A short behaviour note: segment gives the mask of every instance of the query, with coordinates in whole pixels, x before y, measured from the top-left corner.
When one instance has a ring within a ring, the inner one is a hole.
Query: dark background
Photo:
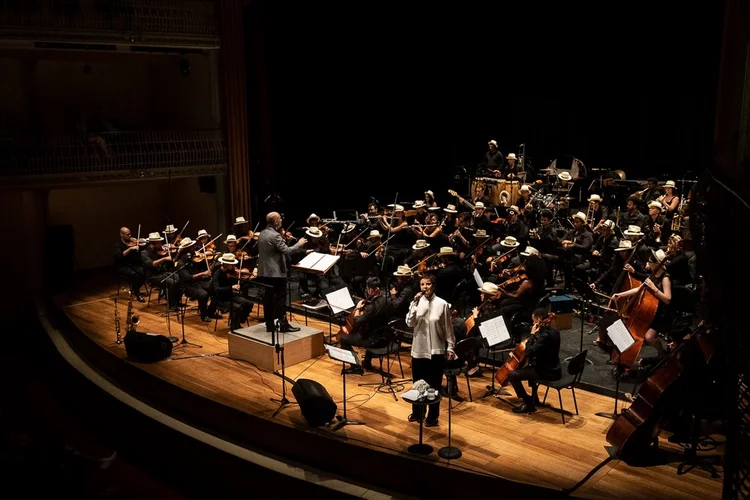
[[[702,2],[700,7],[671,9],[638,2],[600,7],[500,6],[489,9],[456,4],[442,7],[426,3],[416,6],[359,3],[350,7],[256,1],[247,6],[251,147],[262,148],[252,99],[259,78],[267,78],[272,142],[265,146],[273,151],[272,165],[254,165],[252,183],[258,201],[275,190],[286,201],[286,215],[299,218],[313,211],[326,218],[334,208],[365,208],[370,195],[390,204],[397,192],[400,200],[420,199],[425,188],[435,190],[439,204],[444,203],[457,166],[466,166],[471,174],[485,152],[488,139],[496,139],[505,155],[527,144],[527,159],[535,169],[545,168],[556,156],[572,155],[591,169],[624,170],[628,179],[696,177],[710,161],[723,14],[722,2]],[[262,72],[257,66],[257,40],[262,39]]]

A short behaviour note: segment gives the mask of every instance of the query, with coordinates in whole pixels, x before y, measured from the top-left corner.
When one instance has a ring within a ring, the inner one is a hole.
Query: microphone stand
[[[166,294],[167,300],[167,322],[168,338],[172,343],[176,343],[179,339],[171,334],[171,322],[169,310],[170,310],[169,287],[165,287]],[[188,264],[186,264],[173,271],[175,272],[170,273],[164,278],[160,282],[160,284],[165,282],[168,279],[176,274],[184,268]]]
[[[281,404],[274,413],[273,416],[274,418],[283,408],[291,403],[286,397],[286,381],[285,372],[284,343],[283,339],[280,345],[278,338],[275,332],[280,331],[283,335],[283,331],[279,327],[279,318],[274,319],[274,327],[272,333],[272,337],[276,337],[275,350],[278,362],[281,364],[282,371],[281,375],[282,381],[282,395],[281,399],[271,398],[272,403],[273,402]]]

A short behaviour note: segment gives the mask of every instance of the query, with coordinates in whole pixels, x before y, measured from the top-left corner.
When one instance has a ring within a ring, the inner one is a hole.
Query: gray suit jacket
[[[258,277],[272,277],[287,278],[287,270],[285,257],[304,249],[304,247],[298,243],[293,246],[288,246],[281,236],[278,231],[271,226],[268,226],[260,232],[258,240],[259,255],[258,262]]]

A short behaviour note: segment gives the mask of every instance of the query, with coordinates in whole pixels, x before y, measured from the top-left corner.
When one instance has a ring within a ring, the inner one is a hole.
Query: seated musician
[[[510,153],[506,158],[507,162],[504,167],[503,172],[503,177],[508,180],[519,180],[520,173],[517,165],[516,164],[516,157],[515,153]]]
[[[555,185],[551,190],[556,193],[560,196],[567,196],[572,188],[574,183],[571,182],[573,179],[570,173],[566,171],[560,172],[557,177],[557,181]]]
[[[496,140],[490,140],[488,143],[488,151],[484,156],[482,162],[478,165],[477,176],[498,177],[502,177],[504,166],[504,155],[498,150],[498,146]]]
[[[640,200],[634,196],[630,196],[627,200],[626,205],[626,212],[620,217],[620,227],[624,229],[630,226],[636,226],[641,227],[646,217],[640,212],[638,207]]]
[[[168,307],[172,310],[176,310],[178,302],[180,301],[179,278],[177,274],[172,274],[175,268],[170,251],[164,249],[162,243],[165,240],[157,232],[149,233],[148,244],[141,252],[141,257],[145,272],[147,281],[154,287],[165,290],[168,300]]]
[[[353,331],[349,332],[344,331],[339,341],[342,348],[353,350],[354,346],[366,348],[381,347],[386,344],[384,334],[386,325],[392,316],[389,311],[386,297],[381,294],[381,284],[378,277],[369,277],[366,282],[366,298],[359,301],[356,306],[354,313]],[[372,370],[371,355],[367,350],[361,367],[353,366],[345,371],[348,373],[363,374],[365,370]]]
[[[478,290],[480,293],[480,307],[474,307],[471,313],[474,319],[474,328],[466,332],[466,336],[473,336],[480,337],[481,333],[479,329],[479,325],[499,315],[497,303],[501,297],[501,293],[497,285],[491,282],[484,282]],[[481,376],[482,372],[479,364],[479,353],[482,343],[478,341],[475,345],[474,353],[468,363],[469,367],[468,376],[475,377]]]
[[[408,224],[405,218],[405,211],[403,205],[395,205],[392,216],[389,221],[385,216],[378,219],[384,234],[388,234],[388,237],[392,237],[388,243],[387,251],[393,258],[395,262],[402,262],[407,256],[412,243],[410,231],[408,231]]]
[[[671,279],[664,266],[658,266],[658,271],[654,272],[658,264],[662,263],[666,257],[666,253],[660,249],[652,252],[646,267],[648,272],[654,274],[654,279],[647,278],[643,283],[647,289],[647,293],[651,293],[658,298],[659,302],[656,314],[644,338],[646,344],[655,348],[659,356],[666,355],[666,350],[658,337],[658,333],[667,334],[671,331],[672,317],[672,308],[669,307],[672,299],[672,284]],[[616,303],[621,304],[620,300],[639,294],[640,286],[621,293],[616,293],[611,297]]]
[[[532,314],[533,326],[531,330],[531,335],[526,342],[525,357],[530,361],[527,367],[514,370],[509,373],[508,380],[513,387],[517,396],[523,400],[523,404],[513,409],[513,413],[532,413],[536,412],[536,406],[540,404],[537,393],[538,385],[537,380],[548,380],[553,381],[558,380],[563,376],[559,360],[560,342],[560,334],[558,329],[552,324],[551,319],[544,308],[537,308]],[[522,384],[525,379],[533,391],[531,395],[527,393]]]
[[[642,191],[641,198],[642,202],[648,204],[649,202],[657,200],[661,195],[661,191],[659,187],[658,179],[656,177],[652,177],[647,180],[647,187]]]
[[[471,195],[469,198],[470,203],[474,206],[477,202],[481,202],[487,207],[491,206],[491,202],[489,194],[489,189],[487,185],[481,182],[477,182]]]
[[[393,274],[396,280],[395,284],[390,291],[390,306],[394,316],[400,317],[404,317],[408,311],[409,305],[416,293],[415,289],[418,288],[414,278],[414,274],[408,266],[399,266]]]
[[[412,227],[413,232],[416,234],[417,238],[424,239],[434,251],[438,251],[443,246],[449,245],[448,236],[444,234],[437,215],[434,212],[427,215],[425,226],[418,223]]]
[[[492,240],[492,235],[487,234],[485,230],[480,229],[475,232],[473,239],[474,241],[469,250],[471,254],[471,263],[476,270],[482,275],[486,275],[490,273],[490,268],[495,259],[487,255],[492,252],[489,247]],[[461,259],[466,254],[460,253],[459,258]]]
[[[507,218],[502,226],[501,232],[516,239],[520,244],[524,244],[527,242],[529,232],[528,227],[520,216],[520,210],[516,205],[512,205],[507,210]],[[493,251],[502,251],[501,247],[497,245],[492,247]]]
[[[665,194],[656,199],[663,205],[665,211],[664,215],[667,220],[671,222],[673,216],[677,213],[680,203],[680,196],[676,192],[676,185],[674,181],[670,180],[665,182],[664,188]]]
[[[619,246],[619,240],[614,234],[615,223],[611,220],[604,220],[599,227],[600,236],[594,244],[592,248],[591,255],[588,261],[591,265],[596,277],[600,276],[608,270],[612,265],[615,253],[615,249]]]
[[[475,233],[471,227],[472,218],[471,214],[467,212],[462,212],[456,219],[454,228],[448,237],[448,242],[456,251],[459,256],[466,255],[471,251],[473,235]]]
[[[313,252],[324,254],[332,254],[331,247],[328,239],[319,228],[313,226],[306,229],[306,235],[310,238],[305,245],[305,254],[309,254]],[[323,299],[321,283],[321,275],[309,273],[301,273],[299,284],[303,299],[309,298],[311,294],[308,281],[312,281],[315,287],[315,292],[311,295],[318,299]]]
[[[438,269],[435,272],[436,281],[435,286],[435,293],[451,303],[455,302],[458,285],[467,277],[466,272],[459,262],[456,254],[452,247],[442,247],[436,256]]]
[[[255,235],[249,226],[249,223],[244,217],[240,216],[235,218],[235,222],[233,224],[233,233],[239,236],[238,240],[244,242],[244,240],[253,239]]]
[[[499,313],[504,316],[506,323],[510,328],[512,316],[516,313],[529,313],[544,294],[546,277],[546,266],[536,250],[531,248],[528,252],[521,252],[523,264],[514,270],[510,270],[504,275],[509,277],[498,284],[501,294],[501,298],[498,304]],[[510,291],[515,288],[514,292]]]
[[[553,224],[553,212],[548,209],[543,209],[540,214],[540,225],[532,236],[536,236],[533,240],[534,247],[539,249],[546,264],[547,272],[547,282],[549,286],[554,286],[555,282],[554,277],[554,264],[559,261],[559,256],[555,252],[559,246],[559,239],[557,231]]]
[[[359,223],[360,227],[358,231],[363,231],[367,226],[371,230],[377,229],[379,226],[379,209],[377,203],[368,204],[367,214],[361,214]]]
[[[491,230],[491,222],[488,216],[485,211],[485,205],[481,202],[477,202],[475,205],[475,209],[472,214],[472,218],[471,225],[474,229],[484,229],[487,231]]]
[[[142,260],[140,255],[142,244],[132,237],[131,231],[126,227],[121,227],[119,231],[120,239],[115,247],[114,258],[117,274],[128,281],[131,293],[138,302],[146,302],[142,296],[140,290],[146,279]]]
[[[661,214],[663,208],[661,203],[655,200],[648,203],[648,215],[644,220],[641,227],[645,234],[644,243],[651,248],[658,248],[666,245],[669,235],[670,225]]]
[[[443,228],[443,232],[448,233],[457,226],[457,218],[458,210],[454,204],[447,204],[442,210],[444,214],[440,223],[441,227]]]
[[[181,255],[180,259],[178,263],[180,267],[179,275],[181,284],[183,284],[185,295],[198,301],[199,312],[202,322],[208,322],[217,317],[215,306],[212,299],[209,306],[209,299],[213,292],[211,284],[212,264],[205,258],[196,257],[195,252],[196,246],[196,242],[185,236],[180,243]]]
[[[578,212],[572,216],[574,229],[568,231],[561,241],[561,246],[564,251],[561,257],[565,264],[565,288],[570,291],[573,287],[572,281],[573,273],[574,269],[577,277],[584,279],[585,270],[588,268],[587,259],[593,244],[593,235],[586,224],[586,216],[583,212]]]
[[[177,247],[179,242],[177,240],[178,237],[177,230],[174,225],[170,224],[169,223],[163,231],[166,235],[167,240],[164,245],[172,251],[174,257],[176,247]]]
[[[592,194],[588,199],[589,206],[592,212],[591,227],[596,233],[603,222],[607,220],[609,216],[609,212],[606,206],[603,205],[601,196],[597,194]]]
[[[241,327],[241,323],[246,322],[253,306],[251,302],[240,294],[240,289],[238,269],[239,262],[233,253],[224,253],[219,259],[219,267],[214,270],[211,280],[211,286],[214,300],[226,301],[231,306],[230,315],[230,326],[233,330]]]
[[[507,236],[498,244],[492,247],[493,251],[498,254],[505,257],[502,261],[490,256],[487,260],[489,264],[489,274],[498,274],[504,270],[516,267],[521,264],[520,256],[507,253],[511,250],[519,247],[520,243],[514,236]],[[489,281],[497,281],[496,277],[492,276]]]
[[[424,192],[425,198],[424,197],[425,205],[428,209],[438,207],[438,205],[435,199],[434,193],[432,190],[428,190]]]
[[[528,228],[532,228],[536,227],[536,219],[537,213],[534,206],[533,207],[531,188],[529,185],[523,184],[519,191],[520,197],[517,201],[517,205],[519,209],[519,216],[526,226]]]
[[[419,223],[423,225],[427,223],[426,220],[428,215],[427,208],[424,200],[417,200],[414,202],[413,209],[416,211],[410,224]]]

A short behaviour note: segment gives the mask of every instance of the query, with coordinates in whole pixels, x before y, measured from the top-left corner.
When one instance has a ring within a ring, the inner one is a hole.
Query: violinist
[[[405,264],[410,268],[418,267],[417,272],[425,272],[431,264],[430,260],[424,260],[430,255],[434,253],[425,239],[418,239],[412,247],[411,255],[405,260]]]
[[[662,263],[666,257],[666,253],[660,249],[651,252],[646,268],[648,272],[653,274],[653,280],[649,277],[642,283],[647,289],[647,293],[651,293],[659,299],[659,304],[655,317],[645,335],[644,340],[646,344],[656,349],[659,356],[666,355],[666,350],[658,337],[658,333],[668,334],[671,330],[672,318],[672,310],[670,306],[672,299],[672,282],[670,277]],[[612,298],[617,304],[621,304],[620,300],[640,293],[640,286],[621,293],[612,294]]]
[[[180,243],[181,256],[179,260],[180,270],[178,274],[183,285],[185,295],[198,301],[200,320],[207,323],[216,317],[216,308],[212,301],[209,307],[209,299],[212,295],[212,288],[211,279],[213,266],[209,264],[207,258],[197,262],[194,259],[196,246],[196,242],[185,236]]]
[[[390,308],[394,315],[400,317],[404,317],[408,311],[409,306],[415,295],[414,274],[409,266],[398,266],[397,270],[392,274],[396,279],[395,285],[390,291]]]
[[[537,405],[541,405],[537,393],[538,386],[537,381],[542,380],[554,381],[562,379],[562,372],[559,359],[560,343],[560,332],[553,324],[554,314],[548,315],[544,307],[533,310],[532,317],[533,325],[531,331],[531,335],[526,342],[525,357],[529,362],[527,367],[514,370],[509,374],[508,379],[515,391],[517,396],[523,400],[523,404],[513,409],[513,413],[535,413]],[[528,394],[522,385],[522,381],[527,381],[532,390],[532,395]]]
[[[145,249],[141,251],[141,258],[146,275],[146,279],[152,286],[161,290],[165,290],[168,298],[168,307],[172,310],[176,310],[181,297],[179,289],[179,278],[177,274],[168,275],[174,270],[174,262],[171,253],[162,247],[162,242],[165,240],[157,232],[149,233],[148,245]]]
[[[233,234],[239,235],[238,240],[243,242],[249,239],[257,239],[257,237],[253,231],[249,228],[249,222],[242,216],[237,216],[233,225]]]
[[[119,240],[115,247],[114,256],[114,260],[118,275],[128,281],[132,295],[139,302],[145,302],[145,299],[141,296],[140,290],[146,280],[143,265],[140,254],[142,248],[145,244],[145,238],[140,242],[133,238],[130,230],[126,227],[121,227],[119,231]]]
[[[330,230],[327,226],[321,224],[321,218],[314,213],[312,213],[306,220],[308,227],[302,229],[316,228],[320,230],[323,234],[327,234]]]
[[[493,249],[498,248],[497,252],[501,254],[503,258],[497,258],[491,257],[488,259],[489,267],[489,274],[497,273],[502,270],[509,268],[515,267],[521,264],[520,257],[507,253],[508,251],[519,247],[520,245],[519,241],[514,236],[506,236],[499,244],[494,246]],[[504,275],[505,279],[510,276]]]
[[[478,241],[472,236],[477,233],[470,227],[471,223],[471,214],[467,212],[463,212],[456,218],[455,229],[448,235],[448,243],[456,250],[459,255],[467,255]],[[483,234],[487,234],[486,229]]]
[[[393,237],[388,244],[388,251],[392,256],[395,262],[403,262],[407,255],[412,242],[408,228],[408,224],[405,219],[405,211],[403,205],[395,205],[392,217],[389,222],[385,217],[380,217],[379,222],[384,233]]]
[[[501,297],[501,292],[496,284],[491,282],[484,282],[478,290],[480,293],[480,307],[473,307],[471,314],[474,320],[474,327],[467,331],[467,336],[482,336],[478,327],[482,322],[490,320],[499,315],[497,303]],[[479,363],[479,351],[482,346],[482,342],[476,342],[473,355],[469,361],[469,371],[467,372],[470,377],[477,377],[483,375]]]
[[[495,261],[494,257],[486,258],[486,257],[490,251],[489,246],[492,236],[487,234],[485,230],[479,229],[474,234],[474,242],[469,253],[471,253],[471,262],[476,270],[482,275],[486,275],[490,273],[490,269]]]
[[[218,259],[219,267],[214,270],[211,279],[211,285],[214,300],[218,300],[226,302],[230,305],[230,328],[233,330],[240,328],[242,323],[246,322],[253,306],[251,302],[240,294],[240,286],[237,271],[239,262],[233,253],[225,253]]]
[[[305,254],[309,254],[313,252],[324,254],[332,254],[331,246],[328,239],[318,227],[309,227],[306,231],[306,235],[310,237],[305,246]],[[313,274],[303,273],[299,282],[303,300],[312,296],[320,300],[323,300],[321,281],[321,275]],[[315,292],[311,295],[308,281],[312,281],[315,287]]]
[[[179,241],[178,242],[179,236],[175,226],[169,223],[163,231],[166,235],[167,240],[164,246],[174,254],[178,251]]]
[[[439,252],[436,255],[438,269],[434,272],[436,280],[435,287],[435,293],[454,304],[457,298],[456,293],[459,283],[468,277],[466,272],[459,264],[457,256],[452,247],[448,246],[446,247],[441,247]]]
[[[381,283],[377,277],[369,277],[366,282],[366,298],[357,303],[354,313],[354,330],[340,337],[339,341],[342,348],[352,350],[354,346],[366,348],[383,347],[386,343],[384,334],[387,323],[391,317],[388,310],[386,298],[381,293]],[[372,370],[371,355],[367,350],[361,367],[353,366],[345,371],[348,373],[363,374],[365,370]]]
[[[520,188],[519,192],[520,196],[516,203],[519,210],[520,219],[521,219],[527,228],[531,228],[536,227],[536,212],[532,202],[531,189],[529,185],[524,184]],[[517,235],[513,234],[514,236],[518,237]]]
[[[532,310],[540,298],[545,294],[546,265],[539,255],[539,251],[529,246],[525,251],[520,253],[523,260],[522,264],[505,280],[497,283],[501,293],[501,299],[498,304],[499,313],[504,316],[506,324],[510,324],[512,317],[515,313]],[[514,292],[508,291],[514,287]]]

